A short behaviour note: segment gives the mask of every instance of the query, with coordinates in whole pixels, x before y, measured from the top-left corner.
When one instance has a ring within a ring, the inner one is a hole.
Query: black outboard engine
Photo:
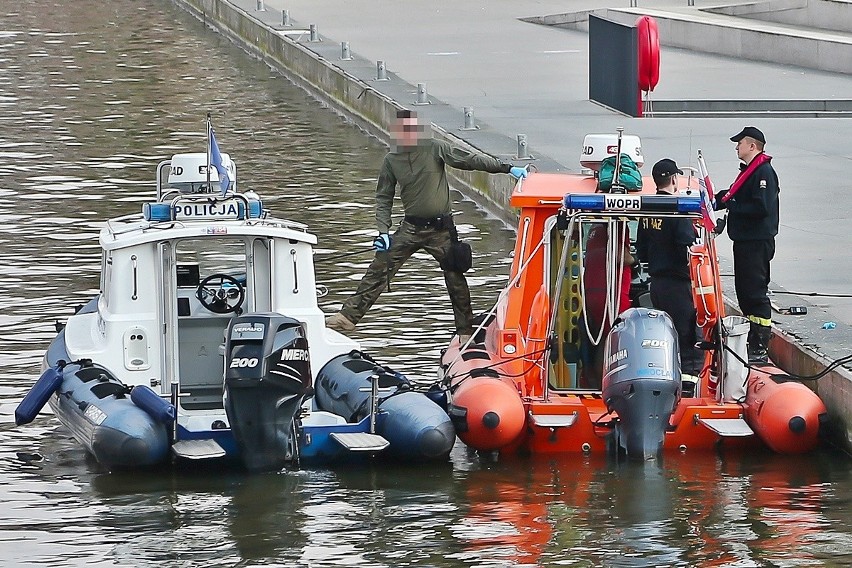
[[[625,311],[616,321],[606,340],[602,396],[609,411],[617,412],[619,419],[616,428],[616,442],[631,458],[650,459],[655,458],[661,449],[670,418],[680,397],[681,385],[677,335],[670,317],[664,311],[642,308],[632,308]]]
[[[225,361],[225,409],[243,461],[249,470],[279,470],[298,456],[296,420],[305,397],[312,394],[312,378],[307,340],[300,322],[292,318],[273,313],[241,315],[232,319],[227,330]]]

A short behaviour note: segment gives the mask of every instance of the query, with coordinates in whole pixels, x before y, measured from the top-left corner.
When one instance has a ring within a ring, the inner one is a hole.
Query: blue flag
[[[211,165],[215,167],[218,173],[222,193],[223,197],[230,187],[230,181],[228,172],[222,161],[222,156],[215,138],[215,135],[211,128],[210,135],[210,151],[211,155],[210,157]]]

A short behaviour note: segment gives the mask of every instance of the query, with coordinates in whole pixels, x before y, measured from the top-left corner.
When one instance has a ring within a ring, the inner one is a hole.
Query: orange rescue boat
[[[520,209],[519,226],[508,284],[465,346],[455,336],[441,357],[441,369],[450,394],[449,412],[461,440],[473,449],[510,454],[622,452],[646,460],[665,450],[681,451],[762,445],[783,454],[808,452],[817,445],[820,426],[827,410],[818,396],[802,384],[777,380],[786,374],[772,364],[746,366],[743,318],[725,315],[718,261],[712,234],[702,222],[702,197],[694,179],[686,179],[677,195],[656,195],[652,179],[646,179],[640,191],[599,193],[595,174],[532,173],[516,185],[510,203]],[[690,250],[690,269],[704,366],[696,377],[681,373],[677,335],[668,314],[651,308],[644,266],[623,262],[635,242],[638,221],[657,218],[680,217],[693,220],[698,237]],[[627,153],[640,167],[643,161],[638,137],[617,135],[587,135],[580,164],[595,171],[604,157]]]

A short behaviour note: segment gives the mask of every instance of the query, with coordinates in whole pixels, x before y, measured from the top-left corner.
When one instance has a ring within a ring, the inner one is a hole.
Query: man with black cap
[[[727,227],[728,235],[733,242],[735,289],[740,309],[750,322],[748,339],[749,363],[766,362],[768,357],[768,344],[771,337],[771,306],[768,294],[768,286],[770,279],[770,264],[775,252],[775,237],[778,233],[779,219],[779,188],[778,177],[771,164],[771,156],[764,153],[765,135],[756,127],[748,126],[730,139],[736,144],[737,157],[742,161],[739,174],[731,187],[716,194],[716,209],[728,209]]]
[[[678,337],[682,373],[696,376],[700,374],[702,363],[702,353],[695,348],[696,338],[696,311],[692,297],[688,247],[696,240],[696,231],[692,220],[684,218],[642,218],[637,235],[637,252],[641,261],[648,263],[648,272],[651,277],[650,288],[651,300],[654,307],[667,313],[673,321]],[[667,158],[659,161],[653,166],[652,173],[658,195],[668,195],[677,193],[677,176],[683,174],[674,161]]]

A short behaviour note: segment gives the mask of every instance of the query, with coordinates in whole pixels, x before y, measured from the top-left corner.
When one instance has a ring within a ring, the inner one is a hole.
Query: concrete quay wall
[[[461,111],[430,97],[430,104],[419,108],[411,104],[417,89],[389,72],[387,81],[376,81],[376,62],[360,59],[356,55],[342,67],[340,44],[330,40],[308,43],[308,31],[283,26],[281,12],[277,10],[257,11],[253,0],[171,0],[178,6],[185,9],[247,51],[273,67],[282,70],[287,76],[325,104],[340,113],[371,134],[385,141],[389,140],[389,128],[399,107],[422,109],[421,115],[433,124],[435,136],[463,146],[473,147],[503,159],[513,159],[507,152],[515,143],[512,139],[483,125],[477,131],[461,131],[451,126],[460,122]],[[770,347],[773,359],[788,372],[806,375],[823,370],[829,361],[840,356],[835,350],[821,350],[818,338],[803,337],[791,329],[777,328]],[[852,373],[843,367],[828,374],[817,382],[806,383],[819,394],[828,406],[834,442],[848,451],[852,450]],[[495,176],[479,172],[464,172],[450,169],[449,173],[455,187],[478,194],[477,200],[495,214],[513,224],[518,214],[508,204],[513,186],[510,176]],[[536,156],[536,166],[543,171],[557,171],[565,169],[547,156]]]

